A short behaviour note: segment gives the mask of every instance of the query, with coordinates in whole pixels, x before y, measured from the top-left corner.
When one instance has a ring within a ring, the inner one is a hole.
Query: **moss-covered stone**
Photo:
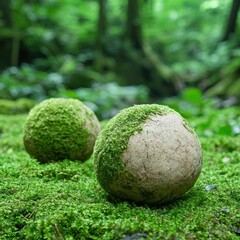
[[[44,101],[33,108],[30,112],[26,122],[24,134],[24,144],[27,151],[30,155],[36,158],[41,162],[45,162],[62,160],[64,159],[79,160],[83,161],[88,159],[92,153],[94,144],[97,136],[100,130],[100,125],[94,113],[81,102],[75,99],[53,98]]]
[[[133,106],[122,111],[109,122],[102,131],[97,139],[94,151],[94,156],[97,179],[102,187],[108,192],[121,198],[148,203],[156,203],[165,202],[180,196],[193,186],[201,170],[201,147],[198,139],[195,133],[184,119],[175,111],[165,106],[154,104],[147,104]],[[188,170],[183,167],[187,164]],[[170,125],[168,131],[168,120]],[[189,159],[185,156],[189,154]],[[185,171],[190,171],[186,175]],[[166,137],[162,136],[166,133]],[[177,182],[180,178],[180,183]],[[170,116],[166,118],[163,116]]]
[[[159,114],[160,115],[164,115],[172,112],[177,113],[171,109],[166,106],[155,104],[146,104],[142,105],[137,105],[123,110],[117,115],[110,120],[105,127],[101,132],[96,142],[94,150],[94,155],[96,172],[98,180],[102,186],[106,189],[108,189],[108,184],[114,180],[124,168],[123,163],[120,158],[121,155],[127,147],[130,136],[137,132],[141,131],[143,125],[147,119],[151,116]]]

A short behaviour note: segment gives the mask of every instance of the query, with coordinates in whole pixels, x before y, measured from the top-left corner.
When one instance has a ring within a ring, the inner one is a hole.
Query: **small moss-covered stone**
[[[154,104],[148,104],[133,106],[122,111],[112,119],[107,124],[100,134],[96,142],[94,152],[95,165],[97,178],[100,184],[107,192],[120,198],[148,204],[158,204],[171,201],[181,196],[193,186],[199,176],[201,169],[202,156],[200,143],[197,136],[185,120],[175,111],[165,106]]]
[[[94,113],[80,101],[75,99],[53,98],[44,101],[34,107],[30,112],[25,125],[24,138],[24,143],[26,151],[41,162],[52,162],[65,159],[78,160],[84,161],[88,159],[92,153],[96,138],[100,130],[100,125],[98,120]]]

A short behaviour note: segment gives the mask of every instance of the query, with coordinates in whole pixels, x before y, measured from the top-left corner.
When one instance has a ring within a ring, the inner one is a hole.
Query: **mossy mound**
[[[94,144],[100,129],[99,121],[93,112],[80,101],[75,99],[53,98],[44,101],[34,107],[30,112],[25,125],[24,136],[24,145],[27,152],[41,162],[52,162],[65,159],[86,161],[92,153]]]
[[[167,202],[175,199],[181,196],[193,186],[197,179],[201,170],[201,146],[197,136],[185,120],[175,111],[165,106],[154,104],[147,104],[145,105],[138,105],[125,109],[108,122],[100,134],[96,142],[94,152],[95,165],[97,178],[100,184],[107,192],[120,198],[131,200],[142,203],[157,204]]]
[[[86,162],[65,160],[50,164],[39,164],[34,160],[29,158],[28,154],[23,151],[22,138],[22,130],[26,120],[25,115],[9,116],[0,114],[0,128],[2,132],[0,136],[0,174],[1,178],[0,189],[0,240],[19,239],[32,239],[36,240],[49,239],[102,239],[106,240],[121,239],[136,239],[141,233],[145,235],[147,239],[200,239],[239,240],[240,218],[239,204],[240,200],[240,150],[239,145],[240,135],[236,135],[217,142],[217,148],[212,146],[214,138],[223,137],[217,134],[210,138],[204,135],[204,130],[197,125],[199,116],[189,119],[191,126],[194,126],[203,144],[204,168],[195,186],[182,198],[168,205],[155,207],[143,206],[111,197],[98,185],[93,168],[93,161],[92,157]],[[225,146],[230,139],[234,147],[234,151]],[[209,111],[204,111],[206,121],[210,118]],[[231,120],[226,114],[222,114],[224,121]],[[214,131],[216,126],[210,126],[209,130]],[[210,186],[216,187],[211,190],[205,190]],[[233,113],[239,113],[239,109]]]
[[[14,101],[15,100],[0,99],[0,114],[11,115],[25,113],[29,112],[36,104],[37,103],[33,100],[25,98],[21,98]]]

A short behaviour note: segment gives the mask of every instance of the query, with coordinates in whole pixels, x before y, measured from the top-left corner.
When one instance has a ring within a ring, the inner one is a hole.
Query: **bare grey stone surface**
[[[218,190],[217,186],[213,185],[209,184],[211,185],[207,185],[205,188],[206,191]]]

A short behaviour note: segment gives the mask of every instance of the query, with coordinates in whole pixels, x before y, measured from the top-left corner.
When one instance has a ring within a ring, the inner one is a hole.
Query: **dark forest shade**
[[[223,36],[223,41],[225,41],[229,39],[235,32],[237,25],[237,19],[240,7],[240,1],[238,0],[233,0],[232,3],[230,12],[227,23],[224,38]]]

